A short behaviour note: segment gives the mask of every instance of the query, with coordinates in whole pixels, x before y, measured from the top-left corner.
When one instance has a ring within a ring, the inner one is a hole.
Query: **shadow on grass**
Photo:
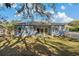
[[[35,52],[39,55],[46,55],[50,56],[54,54],[52,53],[50,53],[52,52],[48,49],[49,48],[44,45],[37,43],[39,44],[36,44],[33,48]]]
[[[44,46],[40,44],[36,44],[31,50],[28,46],[29,49],[28,50],[25,48],[17,46],[13,48],[9,47],[10,46],[5,45],[3,49],[0,49],[0,56],[34,56],[47,55],[51,55],[51,53],[46,46]],[[37,50],[38,52],[39,53],[36,52]]]
[[[30,48],[30,46],[28,46],[27,42],[26,42],[25,38],[21,40],[21,39],[18,38],[18,40],[12,44],[11,45],[7,44],[8,42],[3,43],[3,45],[0,47],[0,56],[34,56],[34,55],[37,55],[35,52],[32,51],[32,49]],[[17,43],[23,42],[23,44],[25,44],[25,47],[21,47],[16,45]],[[15,44],[16,46],[14,48],[12,48]],[[6,44],[7,44],[7,45]],[[26,48],[25,48],[26,47]]]
[[[71,48],[73,49],[73,48],[67,45],[57,42],[50,42],[51,44],[46,43],[46,45],[50,46],[55,49],[57,50],[57,54],[56,54],[53,52],[55,55],[60,56],[72,56],[79,55],[79,53],[75,52],[77,51],[73,52],[72,52],[67,49]]]
[[[5,45],[3,49],[0,49],[0,56],[14,56],[19,55],[17,49],[16,48],[12,48],[6,45],[6,47]]]
[[[39,38],[35,39],[38,41],[36,43],[29,45],[28,44],[26,40],[25,39],[25,38],[21,40],[21,42],[24,42],[22,43],[26,46],[25,47],[21,47],[17,45],[16,45],[16,44],[20,42],[20,40],[19,39],[11,45],[10,46],[5,44],[9,42],[7,41],[0,47],[0,56],[40,56],[44,55],[51,56],[55,55],[56,56],[72,56],[79,55],[79,53],[75,52],[77,51],[73,52],[72,52],[67,49],[71,48],[73,49],[73,48],[67,45],[64,44],[64,43],[49,41],[45,41],[45,43],[41,40],[37,39]],[[56,53],[48,48],[49,47],[50,47],[56,50],[57,53]],[[11,47],[14,46],[15,44],[16,46],[14,48]],[[2,46],[3,48],[2,50],[1,48]]]
[[[0,49],[0,56],[35,56],[33,55],[37,56],[37,54],[31,51],[31,49],[28,50],[25,48],[17,46],[13,48],[7,45],[6,45],[2,48],[4,49]]]

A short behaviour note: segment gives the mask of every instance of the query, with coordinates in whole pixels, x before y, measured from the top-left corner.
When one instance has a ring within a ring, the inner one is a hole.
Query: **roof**
[[[29,26],[40,25],[41,25],[44,26],[42,25],[46,26],[46,25],[50,26],[51,24],[52,23],[42,22],[38,22],[32,21],[34,22],[28,22],[30,23],[26,22],[18,23],[15,25],[20,25]]]
[[[32,26],[37,25],[38,26],[43,25],[41,26],[46,26],[59,25],[65,25],[65,23],[55,23],[43,22],[38,22],[34,21],[32,22],[28,22],[30,23],[26,22],[18,23],[15,25],[21,25],[28,26]]]
[[[50,26],[51,24],[52,23],[44,22],[33,22],[29,25],[43,25],[41,26],[45,25],[46,27],[46,25]]]
[[[52,23],[52,25],[61,25],[62,26],[67,24],[65,23]]]

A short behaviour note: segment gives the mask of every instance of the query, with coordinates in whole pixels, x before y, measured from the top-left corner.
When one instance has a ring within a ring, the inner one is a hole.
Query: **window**
[[[38,34],[40,31],[38,27],[37,30]]]
[[[43,28],[39,29],[41,30],[41,33],[43,33]]]
[[[45,27],[45,33],[49,32],[48,31],[47,27],[46,29]]]

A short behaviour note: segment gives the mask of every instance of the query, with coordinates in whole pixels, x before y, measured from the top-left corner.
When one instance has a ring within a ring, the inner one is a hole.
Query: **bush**
[[[79,32],[79,27],[75,27],[73,28],[69,28],[69,31],[72,31]]]

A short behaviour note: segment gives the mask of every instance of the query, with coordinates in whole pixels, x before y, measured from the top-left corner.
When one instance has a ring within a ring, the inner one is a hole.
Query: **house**
[[[23,35],[24,36],[24,35],[33,35],[33,34],[38,34],[38,33],[41,33],[41,34],[48,34],[48,35],[64,35],[64,29],[65,29],[65,26],[66,24],[63,23],[49,23],[49,22],[42,22],[42,21],[41,22],[35,21],[29,23],[17,23],[15,27],[15,35],[18,35],[19,36],[19,35]],[[23,34],[25,34],[23,35]]]

